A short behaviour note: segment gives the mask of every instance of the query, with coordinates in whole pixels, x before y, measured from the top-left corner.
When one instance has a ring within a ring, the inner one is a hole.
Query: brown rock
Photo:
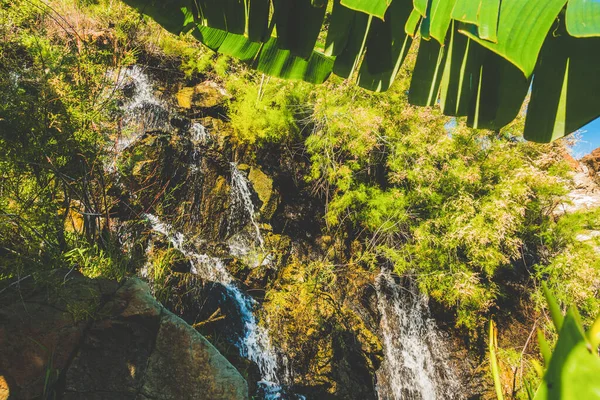
[[[600,148],[597,148],[589,154],[581,159],[581,162],[588,167],[589,176],[596,180],[597,183],[600,184]]]
[[[64,285],[45,284],[46,289],[39,289],[40,283],[29,282],[7,292],[18,292],[0,299],[0,397],[10,391],[11,398],[32,399],[53,392],[65,399],[243,399],[248,398],[247,383],[233,366],[198,332],[167,310],[152,297],[146,284],[137,279],[128,279],[119,287],[115,282],[88,279],[74,272],[66,276]],[[65,272],[61,271],[52,277],[63,279]]]
[[[192,87],[182,87],[176,95],[177,102],[180,107],[186,109],[196,108],[197,109],[205,109],[215,107],[223,104],[228,96],[227,92],[220,86],[216,83],[211,81],[207,81]]]

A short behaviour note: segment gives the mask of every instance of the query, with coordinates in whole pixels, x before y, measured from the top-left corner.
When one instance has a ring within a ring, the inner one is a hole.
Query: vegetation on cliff
[[[525,396],[524,376],[535,381],[538,354],[528,337],[535,327],[543,329],[551,342],[556,339],[542,291],[542,281],[554,292],[561,305],[577,305],[587,329],[600,311],[598,237],[588,233],[600,230],[599,210],[585,210],[561,216],[560,208],[571,185],[564,140],[543,146],[525,142],[521,136],[523,115],[500,131],[474,130],[432,108],[415,108],[408,103],[409,81],[416,54],[410,51],[396,83],[384,94],[369,92],[334,77],[320,87],[268,77],[200,46],[190,35],[173,36],[119,1],[56,0],[49,5],[26,0],[0,1],[0,179],[0,279],[3,286],[30,276],[42,282],[46,271],[67,266],[90,276],[121,280],[145,268],[156,298],[178,312],[216,343],[222,341],[217,328],[226,310],[191,315],[184,307],[197,292],[190,288],[188,256],[165,240],[151,239],[144,213],[156,213],[217,254],[225,253],[223,242],[233,236],[226,228],[230,205],[231,162],[235,161],[254,187],[251,200],[261,205],[257,228],[265,238],[256,266],[239,256],[224,256],[232,273],[263,305],[260,313],[276,345],[289,356],[297,385],[333,396],[369,398],[373,391],[372,374],[382,362],[382,344],[377,335],[377,315],[371,315],[375,277],[383,266],[415,281],[446,328],[477,354],[490,317],[500,321],[500,349],[498,355],[506,386],[519,396]],[[119,105],[127,100],[115,82],[120,70],[133,65],[145,65],[160,81],[159,93],[186,117],[170,116],[171,130],[148,129],[128,147],[118,147],[130,137]],[[212,133],[210,144],[188,137],[191,121],[201,121]],[[524,331],[510,332],[515,325]]]

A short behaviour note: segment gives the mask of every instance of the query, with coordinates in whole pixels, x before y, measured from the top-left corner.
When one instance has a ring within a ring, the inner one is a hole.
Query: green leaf
[[[229,33],[244,34],[246,26],[246,12],[245,5],[243,0],[193,0],[197,4],[202,25],[205,26],[229,32]]]
[[[269,22],[270,0],[247,0],[247,12],[246,33],[250,41],[267,41],[269,33],[268,26]]]
[[[517,66],[528,78],[533,72],[537,58],[545,38],[567,0],[502,0],[500,10],[497,37],[497,43],[488,41],[467,30],[460,30],[465,34],[485,47],[505,58]],[[469,9],[469,18],[472,18],[472,9]]]
[[[459,21],[472,24],[477,24],[478,19],[478,15],[480,4],[480,0],[456,0],[455,5],[452,11],[451,18]]]
[[[234,34],[228,33],[218,50],[220,53],[240,59],[242,61],[250,61],[254,59],[262,45],[260,42],[253,42],[249,40],[243,35]]]
[[[125,3],[135,8],[144,14],[149,16],[164,28],[171,33],[178,34],[194,28],[195,24],[193,18],[193,0],[124,0]]]
[[[350,31],[354,22],[356,12],[341,5],[340,0],[335,0],[330,17],[330,21],[326,39],[325,50],[325,54],[329,56],[336,56],[342,53],[348,41],[350,35]]]
[[[421,15],[417,10],[413,9],[407,21],[405,26],[405,30],[406,34],[412,36],[410,37],[415,37],[418,27],[418,25],[421,20]]]
[[[568,311],[561,328],[558,340],[542,383],[538,389],[535,400],[558,399],[595,399],[600,398],[600,359],[597,354],[586,339],[577,314],[576,310],[572,308]]]
[[[409,2],[395,1],[389,8],[384,21],[373,20],[366,46],[366,53],[359,71],[358,84],[362,87],[376,91],[385,91],[391,86],[409,49],[412,40],[403,29],[412,10]]]
[[[372,19],[372,17],[360,12],[354,12],[354,18],[350,30],[348,41],[343,51],[336,57],[333,69],[333,72],[337,75],[346,78],[352,75],[358,66],[360,59],[363,54],[365,48]]]
[[[467,116],[471,107],[471,100],[475,92],[479,79],[478,52],[472,48],[478,45],[463,35],[452,29],[450,38],[446,47],[447,51],[442,79],[440,87],[440,106],[443,113],[450,116]]]
[[[427,11],[429,0],[413,0],[414,10],[418,12],[422,17],[426,17],[427,15]]]
[[[548,366],[550,362],[552,354],[551,348],[550,347],[542,331],[538,329],[537,331],[537,335],[540,351],[544,360],[545,365]]]
[[[431,18],[429,15],[430,8],[427,8],[425,14],[422,14],[422,17],[419,31],[422,39],[429,40],[431,37],[430,30],[431,22]],[[420,9],[418,13],[421,13]]]
[[[600,344],[600,315],[598,315],[598,316],[592,325],[588,333],[588,337],[591,344],[592,348],[597,348]]]
[[[320,7],[314,6],[311,0],[297,0],[293,1],[283,0],[274,0],[274,16],[278,40],[278,45],[281,49],[290,50],[292,54],[307,59],[311,56],[321,29],[326,9],[324,5]]]
[[[432,0],[430,12],[429,11],[431,21],[429,29],[431,37],[435,38],[440,44],[444,44],[451,20],[451,14],[455,4],[456,0]]]
[[[482,39],[488,40],[497,43],[498,39],[497,35],[498,21],[501,0],[487,0],[482,2],[481,1],[477,23],[478,27],[478,36]]]
[[[383,20],[386,12],[388,8],[392,2],[392,0],[341,0],[341,4],[345,7],[377,17]],[[405,1],[403,0],[396,0],[399,1]]]
[[[557,331],[560,331],[564,318],[558,303],[556,299],[547,286],[546,282],[542,282],[542,286],[545,297],[548,304],[549,310],[554,324]]]
[[[527,95],[530,82],[514,65],[498,55],[480,46],[476,43],[472,43],[471,51],[479,53],[472,65],[480,71],[469,71],[473,79],[477,79],[477,88],[472,98],[473,104],[469,112],[467,124],[475,128],[497,130],[508,124],[516,118]]]
[[[566,13],[566,26],[570,35],[577,37],[585,37],[600,36],[600,2],[596,0],[570,0],[568,3]]]
[[[530,102],[528,108],[524,133],[525,139],[540,142],[549,142],[575,131],[600,116],[600,65],[600,38],[593,38],[577,39],[566,34],[554,35],[550,34],[541,53],[535,71]]]
[[[224,31],[218,29],[202,26],[198,26],[192,33],[193,36],[202,43],[209,48],[217,52],[221,45],[227,37],[228,33]]]
[[[430,106],[434,105],[438,97],[438,93],[442,75],[445,55],[444,48],[436,41],[431,41],[421,40],[419,46],[419,50],[410,86],[408,98],[411,104],[423,106]]]
[[[494,324],[492,320],[490,320],[489,327],[488,347],[489,351],[490,363],[496,394],[497,400],[503,400],[502,385],[499,371],[499,367],[497,358],[496,353],[497,341],[496,332]]]
[[[277,43],[277,38],[273,38],[265,43],[258,57],[258,64],[257,69],[266,74],[286,79],[300,79],[311,83],[318,84],[323,83],[329,76],[333,67],[333,59],[317,52],[313,52],[311,56],[308,60],[292,55],[289,50],[281,50]]]

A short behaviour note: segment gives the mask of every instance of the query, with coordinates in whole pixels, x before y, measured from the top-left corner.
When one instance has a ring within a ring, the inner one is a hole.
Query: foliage
[[[500,129],[515,119],[527,95],[533,75],[532,94],[524,136],[530,140],[547,142],[571,133],[600,115],[597,107],[599,92],[597,49],[600,32],[598,18],[600,7],[581,0],[492,1],[468,0],[413,1],[413,7],[408,1],[358,1],[352,0],[286,3],[266,0],[247,3],[231,0],[217,3],[182,0],[160,3],[141,0],[124,1],[150,16],[168,30],[176,34],[191,31],[196,38],[210,48],[248,62],[262,72],[279,77],[300,79],[321,84],[332,72],[344,78],[356,78],[360,86],[373,90],[386,90],[391,86],[415,36],[421,37],[409,98],[415,105],[434,105],[439,101],[444,114],[455,116],[468,116],[469,125],[477,128]],[[324,53],[317,51],[322,42],[323,30],[327,30]]]
[[[575,307],[570,307],[565,316],[558,308],[558,301],[544,283],[545,299],[551,311],[554,327],[559,334],[554,349],[551,353],[549,347],[543,334],[539,330],[538,338],[545,363],[543,379],[535,392],[532,388],[532,382],[527,387],[527,394],[529,399],[541,400],[546,399],[567,399],[594,398],[600,389],[596,378],[600,372],[599,346],[600,342],[600,314],[590,329],[586,332]],[[496,357],[494,329],[494,324],[490,320],[489,352],[490,364],[496,385],[497,398],[502,400],[503,396],[498,373],[499,365]]]
[[[579,305],[586,315],[593,315],[598,303],[595,292],[596,253],[590,250],[594,243],[581,243],[575,240],[582,228],[593,229],[594,216],[590,214],[588,224],[574,224],[574,216],[556,217],[556,208],[565,192],[569,173],[563,155],[562,144],[542,146],[527,143],[514,134],[522,129],[523,119],[519,119],[500,132],[474,131],[457,122],[449,121],[434,110],[411,107],[406,100],[407,80],[402,80],[384,95],[370,93],[347,84],[326,83],[304,96],[304,111],[293,120],[285,106],[271,104],[270,112],[302,132],[310,162],[306,179],[315,194],[320,195],[327,203],[325,222],[328,228],[326,234],[360,239],[361,244],[351,258],[370,268],[377,268],[383,259],[394,264],[397,272],[415,274],[422,290],[449,309],[455,310],[456,325],[474,329],[485,321],[485,313],[493,311],[505,297],[506,275],[549,280],[551,287],[567,286],[560,299]],[[229,105],[233,114],[241,106],[249,121],[264,120],[264,108],[234,95]],[[273,137],[266,141],[254,130],[249,130],[245,142],[259,147],[266,143],[301,141],[300,137]],[[281,92],[290,92],[290,84],[283,81],[268,83]],[[540,309],[545,303],[534,289],[533,299]],[[256,93],[260,84],[257,79],[251,93]],[[348,262],[342,249],[336,254]],[[409,74],[408,68],[399,72]]]
[[[229,105],[229,115],[231,127],[234,131],[233,141],[241,144],[260,145],[266,143],[275,143],[294,138],[298,133],[297,119],[302,114],[309,87],[300,83],[278,81],[274,83],[263,75],[260,84],[252,81],[252,77],[241,76],[227,79],[227,88],[231,93],[233,97]]]
[[[0,34],[3,38],[0,48],[2,63],[0,70],[0,234],[3,239],[0,252],[6,262],[3,277],[62,265],[65,257],[92,275],[104,273],[113,278],[123,277],[124,258],[113,244],[110,210],[114,200],[108,193],[113,183],[105,176],[104,165],[109,134],[117,125],[108,117],[116,105],[106,88],[110,85],[108,71],[131,59],[132,52],[123,29],[131,20],[125,19],[111,32],[100,30],[98,21],[80,9],[76,2],[66,0],[54,4],[55,8],[42,3],[23,1],[0,2]]]
[[[104,242],[104,246],[97,242],[91,245],[86,241],[81,241],[79,246],[74,243],[70,245],[71,249],[65,252],[63,256],[67,265],[77,269],[83,274],[91,278],[103,277],[120,281],[126,276],[130,269],[130,265],[133,261],[130,253],[129,257],[121,253],[119,243],[108,243]]]
[[[525,251],[528,258],[537,258],[537,235],[543,233],[557,200],[564,192],[559,147],[541,147],[524,143],[507,130],[500,134],[470,130],[460,124],[446,132],[445,119],[435,112],[410,108],[402,96],[392,91],[385,97],[344,87],[330,88],[314,104],[312,135],[307,138],[306,144],[312,163],[308,179],[329,202],[325,218],[331,230],[351,231],[364,240],[365,251],[360,256],[366,263],[381,257],[394,263],[397,273],[415,273],[421,289],[438,301],[457,310],[457,325],[473,328],[482,322],[480,315],[491,308],[501,293],[499,276],[503,270],[515,268]],[[347,106],[350,97],[353,105]]]
[[[171,284],[174,267],[177,263],[185,263],[185,256],[177,250],[173,248],[168,248],[166,249],[153,249],[153,250],[149,257],[147,268],[147,277],[152,284],[153,292],[156,298],[160,301],[164,303],[171,299],[171,293],[172,289]]]
[[[597,294],[600,289],[600,254],[597,249],[600,244],[600,239],[588,233],[600,230],[600,210],[596,210],[581,211],[563,216],[556,222],[549,221],[549,225],[541,236],[547,253],[545,262],[535,266],[536,276],[539,280],[545,280],[560,303],[576,305],[587,324],[600,313],[600,304],[597,300]],[[543,293],[539,289],[534,294],[538,304],[543,304]]]

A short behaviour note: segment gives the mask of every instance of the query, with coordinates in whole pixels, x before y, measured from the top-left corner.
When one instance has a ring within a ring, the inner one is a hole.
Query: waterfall
[[[191,126],[189,130],[191,135],[190,139],[194,147],[192,155],[192,159],[197,162],[200,158],[200,152],[199,145],[204,145],[208,143],[211,139],[211,138],[205,127],[199,123],[195,122]],[[195,165],[191,167],[194,169],[197,167]]]
[[[204,144],[210,140],[210,136],[205,127],[199,123],[195,122],[191,126],[190,130],[192,143],[197,144]]]
[[[263,248],[264,242],[258,224],[255,219],[256,212],[251,198],[250,183],[244,174],[238,169],[237,164],[232,162],[230,163],[231,169],[231,192],[230,221],[239,221],[240,219],[243,221],[248,218],[254,227],[255,233],[255,239]]]
[[[244,326],[244,332],[236,344],[241,355],[257,364],[262,378],[259,385],[266,394],[264,398],[271,399],[280,398],[281,384],[279,377],[279,361],[282,356],[277,353],[271,343],[267,330],[259,324],[253,312],[256,307],[256,301],[246,294],[235,284],[234,279],[229,273],[221,259],[204,254],[200,254],[187,245],[183,234],[175,231],[168,225],[162,222],[154,215],[147,214],[143,215],[150,223],[154,231],[163,235],[169,240],[173,247],[182,252],[191,262],[191,272],[208,281],[220,283],[224,287],[229,298],[235,302]]]
[[[116,148],[117,152],[121,151],[130,145],[148,130],[166,130],[170,128],[170,112],[166,104],[156,96],[153,86],[150,79],[141,67],[135,66],[121,69],[118,74],[115,89],[120,90],[125,94],[127,98],[121,108],[123,113],[122,126],[125,132],[116,144]]]
[[[250,239],[251,243],[241,235],[237,235],[230,240],[229,246],[232,254],[239,257],[245,257],[250,253],[252,245],[258,244],[261,250],[264,248],[264,240],[261,234],[259,226],[255,218],[256,212],[251,196],[250,183],[245,175],[238,169],[237,163],[230,163],[231,169],[231,174],[230,211],[228,225],[228,235],[235,233],[249,221],[253,227],[254,233]],[[257,256],[256,259],[249,262],[255,266],[261,263]],[[268,258],[261,261],[268,262]]]
[[[377,391],[380,399],[391,400],[408,400],[455,399],[460,398],[458,382],[448,365],[444,351],[444,345],[434,321],[430,316],[426,297],[420,293],[412,280],[407,288],[396,282],[391,273],[383,270],[377,278],[378,309],[381,315],[381,329],[383,340],[385,359],[377,373]]]

